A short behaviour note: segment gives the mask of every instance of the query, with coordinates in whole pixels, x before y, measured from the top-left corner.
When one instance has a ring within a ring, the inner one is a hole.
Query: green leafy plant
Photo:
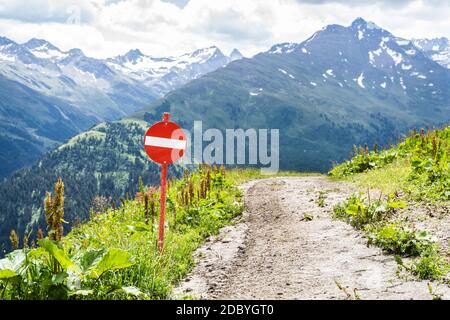
[[[104,280],[106,273],[127,268],[134,264],[129,254],[122,250],[113,248],[100,250],[79,252],[72,256],[60,245],[56,242],[48,239],[43,239],[38,241],[40,248],[31,250],[27,249],[17,250],[7,255],[5,259],[0,260],[0,290],[2,299],[60,299],[79,298],[90,295],[105,296],[119,289],[128,294],[138,293],[128,288],[120,288]]]
[[[396,222],[390,222],[388,223],[367,227],[365,231],[368,231],[368,242],[369,244],[378,246],[390,253],[399,255],[416,256],[426,253],[428,254],[437,250],[436,248],[436,244],[432,239],[430,234],[423,230],[417,230],[402,223]]]
[[[74,228],[70,233],[58,240],[43,238],[37,242],[39,248],[17,250],[9,254],[1,266],[0,292],[4,299],[129,299],[133,298],[154,299],[166,299],[170,297],[172,286],[182,279],[194,265],[192,254],[205,238],[218,233],[220,229],[243,211],[241,192],[236,187],[234,177],[228,178],[224,169],[219,167],[201,166],[198,171],[193,173],[185,172],[184,177],[178,180],[172,180],[168,183],[166,225],[164,250],[161,255],[157,249],[157,232],[159,217],[159,191],[153,187],[145,187],[141,181],[135,199],[123,198],[121,206],[108,208],[103,211],[97,210],[91,216],[91,220]],[[16,268],[12,268],[9,262],[16,255],[23,258]],[[56,234],[50,231],[59,229],[48,227],[49,235]]]
[[[447,260],[440,253],[439,246],[432,238],[431,234],[424,230],[418,230],[404,221],[390,221],[397,209],[404,208],[406,204],[396,199],[394,195],[390,195],[386,201],[380,200],[370,201],[370,198],[365,198],[360,195],[353,195],[342,203],[334,207],[334,214],[335,218],[343,219],[356,228],[364,230],[368,239],[368,245],[376,245],[389,253],[394,254],[399,267],[407,270],[421,279],[442,279],[450,270],[450,266]],[[401,256],[416,257],[411,263],[404,263]]]
[[[431,253],[425,254],[411,265],[411,272],[416,275],[421,279],[425,279],[436,280],[442,279],[450,270],[450,266],[447,260],[442,256],[435,252],[429,252]]]
[[[342,203],[336,205],[333,209],[333,214],[334,218],[345,220],[355,228],[360,229],[367,225],[386,219],[394,214],[396,210],[407,206],[407,204],[400,200],[396,200],[394,195],[390,195],[387,200],[378,199],[376,200],[371,200],[370,197],[366,197],[362,194],[354,194]]]

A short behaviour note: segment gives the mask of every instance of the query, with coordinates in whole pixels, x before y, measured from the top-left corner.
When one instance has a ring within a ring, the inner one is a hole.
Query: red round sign
[[[150,159],[160,164],[172,164],[184,155],[184,150],[185,152],[187,142],[185,133],[176,123],[168,121],[169,120],[156,123],[147,130],[144,139],[144,147],[146,152]]]

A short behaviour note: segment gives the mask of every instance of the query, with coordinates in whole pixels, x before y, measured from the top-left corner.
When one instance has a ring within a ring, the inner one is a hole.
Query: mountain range
[[[412,40],[413,44],[418,48],[424,52],[428,57],[445,67],[450,68],[450,42],[447,38],[443,37],[442,38],[428,39],[416,39]]]
[[[347,27],[339,25],[328,25],[301,43],[286,43],[275,45],[269,51],[230,64],[225,68],[212,72],[173,91],[133,116],[137,120],[154,121],[162,111],[169,111],[189,129],[194,120],[202,119],[204,128],[280,128],[280,165],[285,169],[327,172],[333,162],[341,162],[347,155],[353,144],[387,144],[410,128],[437,125],[450,121],[450,70],[437,63],[410,41],[396,36],[372,23],[360,18]]]
[[[3,164],[0,169],[0,178],[5,177],[15,170],[30,164],[46,151],[51,149],[75,135],[102,121],[118,119],[130,114],[170,91],[204,74],[222,67],[234,60],[242,58],[241,54],[235,49],[229,57],[225,55],[216,47],[209,47],[176,57],[157,58],[145,55],[138,50],[131,50],[124,55],[102,60],[88,57],[79,49],[63,51],[47,41],[39,39],[33,39],[23,44],[19,44],[7,38],[0,37],[0,78],[3,84],[0,94],[0,145],[5,147],[0,150],[0,159]]]
[[[136,191],[138,177],[142,176],[145,184],[158,183],[158,170],[147,158],[142,147],[142,137],[148,125],[160,119],[162,112],[169,111],[173,119],[186,129],[192,129],[193,120],[203,120],[203,129],[250,128],[280,129],[280,168],[307,171],[327,171],[335,163],[345,159],[354,144],[372,144],[387,145],[412,128],[437,126],[450,121],[450,70],[440,57],[431,54],[423,42],[400,38],[370,22],[358,18],[350,26],[328,25],[301,43],[284,43],[275,45],[265,52],[229,63],[224,67],[205,74],[171,91],[125,119],[98,125],[75,137],[43,157],[31,167],[17,172],[0,185],[0,234],[6,236],[11,227],[23,232],[42,224],[42,202],[46,191],[50,190],[53,183],[60,175],[67,184],[67,220],[72,221],[77,217],[88,218],[87,211],[96,195],[111,196],[113,201],[128,193],[132,195]],[[109,60],[108,64],[121,63],[136,79],[141,75],[127,66],[127,62],[141,55],[138,51],[132,57]],[[441,51],[445,54],[444,46],[437,48],[430,47],[433,52]],[[179,170],[175,166],[172,172],[176,174]]]

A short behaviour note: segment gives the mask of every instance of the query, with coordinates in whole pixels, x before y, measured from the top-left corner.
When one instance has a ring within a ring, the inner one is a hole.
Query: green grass
[[[170,299],[173,287],[183,279],[194,266],[193,252],[200,246],[207,237],[217,234],[222,227],[231,223],[243,210],[242,195],[237,186],[247,181],[269,177],[260,173],[260,169],[235,169],[227,171],[222,168],[201,166],[198,171],[190,174],[186,171],[182,179],[172,180],[168,185],[164,250],[160,255],[158,248],[159,194],[156,188],[145,188],[141,179],[139,185],[139,191],[133,200],[122,199],[121,207],[107,209],[99,212],[92,210],[90,221],[76,227],[59,241],[39,240],[37,248],[26,248],[16,250],[0,261],[0,299]],[[292,172],[280,172],[276,176],[303,176],[312,174]]]
[[[170,299],[172,289],[194,266],[193,252],[200,246],[207,237],[217,234],[222,227],[231,223],[244,209],[236,182],[244,176],[249,178],[255,174],[241,171],[238,180],[236,172],[228,173],[217,168],[203,167],[198,172],[191,174],[185,173],[184,178],[171,181],[168,189],[164,251],[160,255],[157,246],[159,195],[156,189],[142,187],[135,200],[124,201],[120,207],[99,213],[92,212],[90,221],[74,229],[59,242],[46,242],[46,247],[16,250],[5,259],[0,261],[0,291],[2,299],[47,299],[51,298],[64,299],[128,299],[133,298],[156,299]],[[115,256],[121,256],[122,262],[115,260],[117,267],[109,260],[108,268],[99,275],[91,270],[97,270],[101,255],[94,263],[91,257],[100,252],[108,258],[107,254],[112,249]],[[89,272],[75,272],[80,284],[77,288],[71,281],[72,269],[84,270],[83,265],[90,260],[93,264]],[[17,255],[26,259],[14,260]]]
[[[397,255],[397,261],[400,266],[408,270],[419,278],[432,280],[441,279],[449,273],[450,269],[448,254],[439,249],[439,244],[431,239],[431,234],[424,230],[416,230],[414,224],[405,219],[400,221],[394,217],[399,203],[392,205],[393,195],[404,194],[407,201],[422,204],[431,202],[436,204],[447,203],[450,199],[450,126],[439,130],[413,132],[398,145],[386,150],[380,151],[375,148],[371,151],[367,148],[354,148],[354,156],[350,160],[335,167],[329,172],[330,178],[334,180],[350,182],[360,188],[367,190],[376,189],[381,191],[383,195],[388,195],[387,200],[370,201],[367,197],[354,195],[334,208],[334,217],[344,220],[358,229],[363,229],[368,239],[368,244],[378,246],[389,253]],[[415,257],[411,263],[404,263],[399,256]]]
[[[358,186],[366,188],[376,188],[386,193],[390,193],[403,190],[412,200],[438,202],[450,200],[450,126],[442,129],[432,130],[425,133],[424,129],[419,133],[415,130],[402,142],[388,150],[378,151],[376,147],[371,151],[367,148],[354,148],[354,154],[353,158],[335,167],[329,172],[329,176],[335,179],[354,182]]]
[[[394,193],[404,189],[408,183],[408,178],[412,169],[408,160],[404,159],[400,159],[382,168],[376,170],[372,170],[364,173],[359,173],[341,178],[339,180],[350,182],[364,190],[376,189],[381,191],[385,195]]]
[[[130,253],[137,263],[125,272],[110,275],[114,278],[113,282],[122,285],[131,285],[136,287],[153,299],[164,299],[170,297],[172,286],[178,282],[190,271],[194,264],[192,254],[205,238],[218,233],[221,227],[231,223],[232,219],[241,213],[243,209],[240,192],[233,181],[233,176],[229,177],[227,173],[205,169],[197,173],[172,183],[168,193],[167,203],[165,245],[163,254],[159,255],[157,248],[157,228],[158,216],[154,217],[154,225],[149,227],[143,224],[145,220],[145,206],[143,202],[137,201],[126,201],[119,210],[110,210],[104,214],[95,216],[90,222],[71,232],[64,241],[76,246],[104,246],[120,248]],[[208,179],[209,171],[211,188],[204,196],[197,194],[202,192],[201,187]],[[191,198],[188,200],[182,200],[183,195]],[[156,193],[153,197],[157,203],[158,196]],[[154,211],[159,212],[157,204]]]

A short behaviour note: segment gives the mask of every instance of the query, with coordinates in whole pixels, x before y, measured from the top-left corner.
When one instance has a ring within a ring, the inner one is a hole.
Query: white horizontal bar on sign
[[[186,147],[186,141],[184,140],[171,139],[152,136],[146,136],[145,139],[145,144],[146,146],[150,146],[168,148],[184,150]]]

